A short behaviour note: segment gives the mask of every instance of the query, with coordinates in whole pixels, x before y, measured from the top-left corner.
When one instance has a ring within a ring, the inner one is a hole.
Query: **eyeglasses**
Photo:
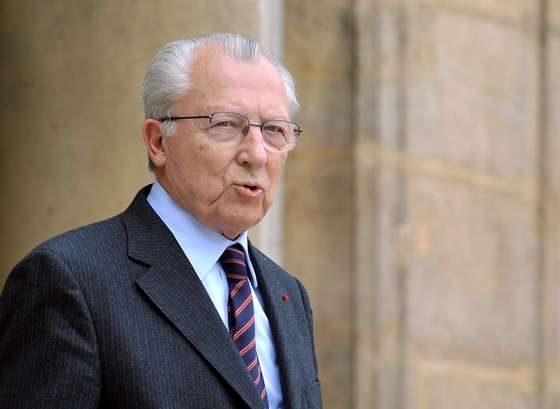
[[[215,112],[208,116],[169,116],[159,119],[161,121],[174,121],[186,119],[209,119],[209,124],[208,128],[204,128],[208,133],[209,138],[218,143],[239,143],[248,132],[251,125],[261,129],[265,148],[270,151],[279,152],[286,152],[294,148],[297,142],[299,136],[303,131],[297,124],[286,120],[270,120],[260,124],[254,124],[250,123],[249,119],[243,115],[231,112]]]

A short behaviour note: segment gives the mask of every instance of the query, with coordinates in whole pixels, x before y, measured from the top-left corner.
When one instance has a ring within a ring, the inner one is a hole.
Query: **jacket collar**
[[[176,328],[183,336],[233,388],[251,408],[262,408],[262,403],[235,346],[231,341],[229,335],[200,280],[172,234],[147,203],[146,199],[151,187],[146,185],[136,196],[129,208],[121,215],[127,232],[129,257],[147,266],[145,273],[137,279],[136,284],[152,302],[152,306],[160,311]]]
[[[299,407],[299,403],[296,399],[299,394],[298,388],[302,386],[293,380],[299,379],[299,368],[301,364],[298,354],[298,347],[299,343],[297,338],[302,329],[296,325],[301,320],[294,308],[293,301],[301,294],[294,294],[287,285],[287,273],[260,251],[250,244],[249,250],[257,278],[260,284],[259,288],[264,302],[264,306],[274,339],[280,373],[284,404],[285,408]]]

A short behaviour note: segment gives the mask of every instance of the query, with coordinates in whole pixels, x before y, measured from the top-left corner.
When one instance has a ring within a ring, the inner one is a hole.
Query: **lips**
[[[245,196],[254,197],[259,196],[263,191],[264,190],[262,186],[258,184],[252,183],[248,182],[250,183],[235,183],[234,186],[238,192]]]
[[[239,182],[235,182],[234,184],[240,186],[253,190],[259,190],[257,189],[264,190],[263,186],[258,182],[248,181],[243,181]]]
[[[253,185],[243,185],[243,187],[244,187],[251,190],[251,191],[255,191],[261,188],[257,187],[259,186]]]

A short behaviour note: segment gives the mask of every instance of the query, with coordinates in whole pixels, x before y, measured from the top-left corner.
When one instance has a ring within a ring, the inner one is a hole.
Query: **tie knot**
[[[228,279],[238,279],[238,280],[242,279],[247,278],[247,270],[245,252],[240,244],[234,244],[226,249],[221,256],[219,260],[225,272]]]

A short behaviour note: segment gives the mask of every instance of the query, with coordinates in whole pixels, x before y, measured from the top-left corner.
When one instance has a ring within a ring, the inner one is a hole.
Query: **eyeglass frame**
[[[296,127],[295,131],[295,143],[287,149],[283,150],[279,150],[273,149],[272,152],[287,152],[295,148],[300,135],[303,131],[297,123],[290,121],[282,119],[273,119],[266,121],[261,124],[254,124],[250,122],[249,118],[242,114],[234,112],[224,111],[217,111],[219,112],[214,112],[209,115],[183,116],[167,116],[157,119],[158,121],[163,122],[167,121],[170,122],[186,119],[209,119],[210,123],[215,114],[231,114],[236,115],[245,119],[249,125],[244,132],[242,130],[242,137],[245,137],[248,133],[251,126],[260,128],[262,134],[263,127],[269,122],[280,121],[290,123]],[[265,148],[267,145],[265,142]]]

